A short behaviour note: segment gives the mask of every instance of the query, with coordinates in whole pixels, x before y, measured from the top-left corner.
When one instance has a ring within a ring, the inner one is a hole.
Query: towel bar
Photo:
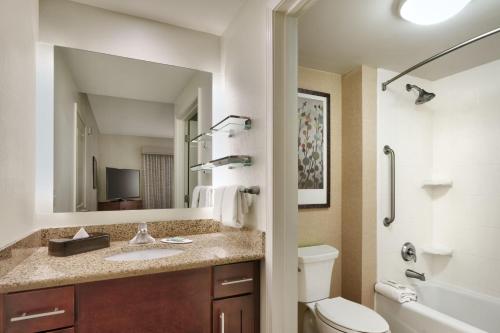
[[[261,194],[260,193],[260,187],[258,186],[251,186],[253,187],[244,188],[246,189],[241,189],[240,192],[245,193],[257,195]]]

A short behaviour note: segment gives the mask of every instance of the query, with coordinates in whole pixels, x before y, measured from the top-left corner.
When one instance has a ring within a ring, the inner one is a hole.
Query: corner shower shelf
[[[231,155],[205,163],[194,165],[190,167],[191,171],[205,171],[210,170],[217,167],[226,166],[230,169],[238,168],[242,167],[251,166],[252,164],[252,160],[250,156],[242,155]]]
[[[251,118],[247,117],[231,115],[221,121],[210,128],[208,132],[201,134],[190,140],[192,143],[205,142],[212,139],[210,138],[218,133],[226,133],[230,137],[231,137],[238,133],[251,128]]]
[[[437,187],[452,187],[453,183],[454,182],[450,179],[444,178],[433,178],[425,180],[424,181],[422,187],[436,188]]]
[[[442,245],[428,245],[422,247],[422,251],[427,254],[441,256],[450,256],[450,258],[453,254],[453,249],[447,247]]]

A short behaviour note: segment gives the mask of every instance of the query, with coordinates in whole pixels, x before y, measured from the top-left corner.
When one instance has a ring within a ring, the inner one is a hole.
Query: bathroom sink
[[[146,260],[157,259],[177,255],[185,251],[182,250],[172,249],[147,249],[145,250],[140,250],[121,253],[106,257],[105,259],[109,261],[133,261]]]

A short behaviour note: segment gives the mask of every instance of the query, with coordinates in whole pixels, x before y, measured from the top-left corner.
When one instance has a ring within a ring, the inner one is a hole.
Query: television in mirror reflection
[[[198,185],[211,185],[211,174],[191,171],[189,166],[211,160],[212,154],[211,146],[189,143],[189,138],[193,138],[211,126],[212,116],[211,104],[212,74],[196,70],[62,47],[54,48],[54,197],[53,204],[54,212],[74,212],[139,209],[189,208],[194,187]],[[210,102],[201,105],[201,96]]]

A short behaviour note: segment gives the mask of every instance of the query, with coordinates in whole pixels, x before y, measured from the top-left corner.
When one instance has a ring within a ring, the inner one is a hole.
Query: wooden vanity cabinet
[[[212,310],[212,321],[213,333],[258,333],[260,330],[260,322],[259,318],[260,306],[259,302],[260,292],[260,271],[259,267],[260,263],[257,261],[217,266],[213,267],[213,294],[214,298]]]
[[[74,286],[58,287],[0,295],[0,333],[30,332],[75,333],[123,333],[157,333],[258,333],[260,327],[259,316],[260,308],[259,299],[260,289],[259,284],[260,274],[258,261],[140,276],[78,284]]]
[[[211,321],[210,309],[211,305],[211,279],[210,268],[204,268],[151,275],[81,284],[77,286],[77,298],[78,310],[77,329],[78,333],[145,332],[194,333],[210,333]]]

